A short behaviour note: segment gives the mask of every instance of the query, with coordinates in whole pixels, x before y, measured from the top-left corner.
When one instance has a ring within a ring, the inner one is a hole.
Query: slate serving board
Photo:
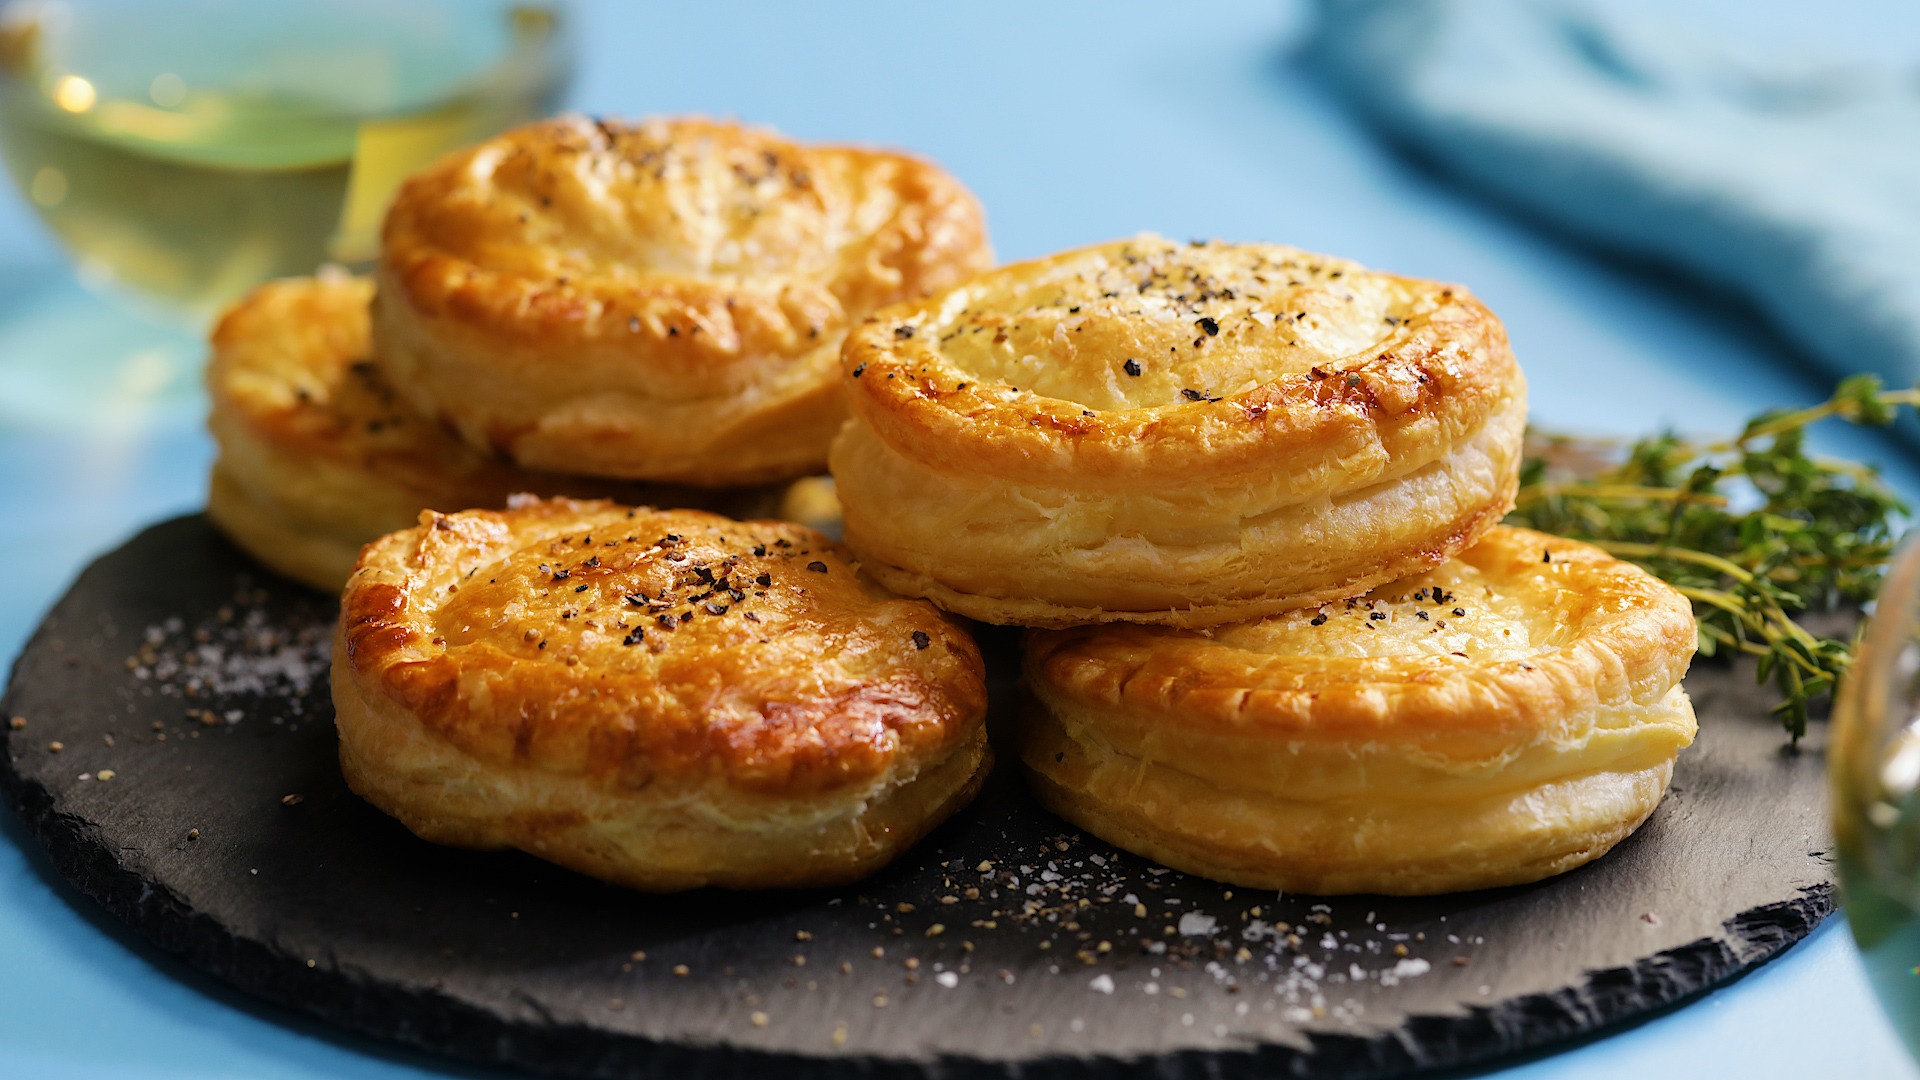
[[[1747,670],[1702,665],[1688,681],[1702,719],[1700,740],[1681,757],[1670,796],[1638,833],[1597,864],[1537,885],[1436,898],[1316,898],[1230,888],[1161,869],[1076,832],[1037,808],[1004,766],[976,803],[887,871],[855,888],[828,892],[650,897],[619,891],[518,855],[457,852],[422,843],[347,791],[338,772],[323,671],[333,602],[259,571],[195,515],[157,525],[93,565],[47,618],[17,663],[5,697],[5,793],[65,877],[163,948],[249,992],[350,1028],[462,1058],[575,1076],[1368,1076],[1453,1067],[1544,1047],[1638,1017],[1731,978],[1801,938],[1833,909],[1819,731],[1792,753]],[[1012,638],[994,636],[987,651],[1004,672]]]

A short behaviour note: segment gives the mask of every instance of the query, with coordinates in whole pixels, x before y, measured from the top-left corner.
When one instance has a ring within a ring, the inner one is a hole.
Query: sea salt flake
[[[1185,936],[1198,936],[1211,935],[1217,924],[1216,918],[1201,912],[1190,911],[1182,914],[1178,924],[1179,933]]]

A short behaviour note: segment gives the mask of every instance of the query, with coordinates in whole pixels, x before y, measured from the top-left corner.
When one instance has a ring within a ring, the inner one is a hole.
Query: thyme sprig
[[[1842,381],[1829,401],[1804,409],[1763,413],[1749,421],[1738,437],[1719,442],[1692,442],[1669,432],[1640,439],[1625,449],[1561,436],[1533,435],[1511,523],[1582,540],[1639,564],[1670,583],[1693,602],[1702,656],[1742,653],[1757,657],[1759,680],[1773,682],[1782,699],[1775,710],[1795,742],[1805,733],[1810,708],[1828,696],[1853,659],[1854,642],[1809,631],[1799,616],[1873,599],[1906,509],[1870,465],[1811,456],[1803,445],[1806,428],[1829,417],[1869,426],[1890,425],[1902,407],[1920,407],[1920,389],[1883,390],[1879,378],[1863,374]]]

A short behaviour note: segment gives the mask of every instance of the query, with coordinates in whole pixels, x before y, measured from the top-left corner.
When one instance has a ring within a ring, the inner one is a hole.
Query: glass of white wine
[[[404,175],[439,153],[553,109],[568,74],[566,18],[556,3],[433,0],[17,0],[0,9],[0,151],[16,184],[74,257],[83,280],[132,292],[199,319],[268,277],[307,273],[323,262],[363,263],[373,258],[381,215]]]
[[[1835,703],[1829,755],[1834,821],[1845,910],[1875,993],[1912,1054],[1920,1058],[1920,533],[1910,535],[1893,561],[1876,602],[1873,617]]]

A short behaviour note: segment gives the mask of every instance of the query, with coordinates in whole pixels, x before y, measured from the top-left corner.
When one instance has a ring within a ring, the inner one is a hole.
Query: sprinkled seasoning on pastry
[[[1115,621],[1204,626],[1337,599],[1438,565],[1492,527],[1512,504],[1525,417],[1525,386],[1497,318],[1460,288],[1366,271],[1352,263],[1274,245],[1179,244],[1147,235],[989,272],[942,294],[884,310],[849,336],[842,360],[854,418],[840,434],[831,460],[851,546],[887,586],[985,621],[1049,627]]]
[[[964,628],[926,602],[898,598],[861,579],[830,540],[798,525],[555,499],[503,510],[434,515],[367,548],[345,592],[333,677],[342,766],[351,788],[429,840],[465,847],[513,847],[613,882],[656,892],[710,885],[743,888],[819,885],[853,880],[881,866],[970,799],[988,767],[983,662]]]
[[[1651,575],[1594,547],[1501,526],[1459,557],[1426,574],[1355,598],[1205,631],[1110,625],[1029,634],[1025,674],[1035,700],[1021,723],[1021,755],[1043,804],[1107,840],[1176,868],[1237,884],[1299,892],[1423,894],[1528,882],[1570,869],[1605,853],[1651,814],[1666,789],[1676,755],[1696,734],[1693,710],[1681,683],[1694,649],[1695,625],[1687,599]]]

